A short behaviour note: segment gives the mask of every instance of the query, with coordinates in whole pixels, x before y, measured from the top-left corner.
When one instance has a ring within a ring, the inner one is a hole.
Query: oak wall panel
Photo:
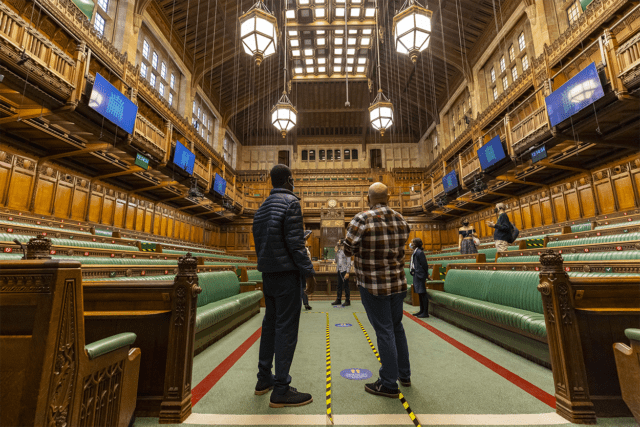
[[[634,192],[631,178],[628,172],[623,174],[617,175],[612,177],[613,185],[615,190],[616,198],[618,202],[618,210],[625,210],[633,208],[636,206]]]
[[[54,206],[53,215],[60,218],[68,218],[69,214],[72,192],[72,187],[67,183],[63,181],[59,181],[56,189]]]
[[[592,189],[589,185],[585,187],[581,187],[578,189],[580,201],[580,205],[582,208],[582,218],[587,218],[592,217],[596,215],[596,208],[595,201]],[[575,219],[580,218],[579,214]],[[601,215],[604,212],[600,212]],[[612,195],[611,198],[612,201]]]
[[[135,230],[137,231],[141,231],[143,230],[144,222],[144,208],[138,205],[136,211],[135,226]]]
[[[101,221],[102,224],[111,225],[114,211],[114,207],[115,203],[114,199],[109,197],[105,197],[102,210]]]
[[[542,217],[540,208],[540,204],[536,201],[530,204],[531,213],[532,217],[532,226],[535,227],[540,227],[542,224]]]
[[[92,191],[90,196],[89,203],[89,209],[87,217],[87,220],[93,222],[99,222],[102,204],[103,199],[102,194],[95,191]]]
[[[616,211],[616,207],[611,181],[607,178],[600,181],[595,182],[595,186],[600,214],[608,214]],[[583,197],[583,209],[586,213],[585,199]],[[582,197],[582,191],[581,194]]]
[[[545,225],[549,225],[554,223],[553,213],[552,206],[550,198],[547,198],[543,200],[541,202],[543,221],[544,226]]]
[[[132,230],[134,229],[135,211],[135,205],[131,203],[128,203],[127,206],[126,211],[125,224],[125,228]]]
[[[151,232],[153,215],[153,211],[149,209],[150,210],[146,210],[145,214],[144,225],[144,231],[148,233],[150,233]]]
[[[76,220],[84,220],[85,216],[85,210],[87,203],[88,193],[87,189],[79,188],[81,187],[76,186],[73,195],[72,203],[72,207],[70,215],[70,218]]]
[[[6,204],[5,198],[7,194],[8,185],[11,172],[12,169],[13,155],[3,151],[0,151],[0,205]]]
[[[577,192],[574,190],[566,193],[566,203],[569,216],[569,219],[572,220],[580,219],[581,217],[580,203],[579,202]],[[592,198],[592,193],[591,196]]]
[[[19,210],[27,210],[29,206],[29,198],[24,195],[28,194],[33,181],[33,174],[28,174],[27,171],[21,171],[14,167],[11,177],[7,197],[7,207]]]
[[[53,197],[54,190],[56,185],[55,181],[51,179],[44,179],[41,177],[38,184],[34,206],[34,213],[45,215],[51,215],[51,208]]]
[[[117,198],[115,206],[114,219],[114,224],[112,224],[116,227],[123,228],[124,222],[124,217],[126,201],[118,199]]]
[[[553,195],[553,202],[555,210],[556,218],[556,222],[563,222],[567,220],[567,214],[566,210],[565,205],[564,195],[560,194],[561,195]]]

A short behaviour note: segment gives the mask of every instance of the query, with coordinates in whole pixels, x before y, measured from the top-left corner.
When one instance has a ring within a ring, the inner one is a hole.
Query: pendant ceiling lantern
[[[297,110],[290,101],[285,91],[277,103],[271,111],[272,119],[272,123],[281,133],[284,139],[286,136],[287,132],[293,128],[296,124]]]
[[[432,12],[419,4],[416,0],[406,0],[401,10],[393,19],[393,32],[396,49],[399,53],[408,54],[413,62],[416,63],[419,53],[429,46],[431,31],[431,22]]]
[[[258,0],[250,9],[239,18],[241,29],[240,35],[245,52],[253,56],[258,66],[260,65],[263,59],[275,53],[277,44],[277,24],[276,19],[263,2],[262,0]]]
[[[393,105],[387,97],[383,94],[382,89],[379,89],[376,97],[370,107],[369,106],[370,122],[375,129],[380,131],[381,136],[383,136],[386,129],[388,129],[393,123]]]

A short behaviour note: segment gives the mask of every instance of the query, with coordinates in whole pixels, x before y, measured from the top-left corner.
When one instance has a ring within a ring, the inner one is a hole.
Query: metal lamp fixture
[[[293,128],[296,123],[297,111],[290,101],[285,90],[283,94],[276,105],[273,108],[271,112],[272,118],[272,123],[281,133],[284,139],[286,136],[287,132]]]
[[[393,105],[387,97],[383,94],[382,89],[379,89],[377,95],[369,109],[370,121],[372,125],[375,129],[380,131],[381,136],[384,136],[384,131],[393,124]]]
[[[408,54],[413,62],[416,63],[419,53],[429,46],[431,31],[431,22],[432,12],[419,4],[416,0],[406,0],[400,12],[393,17],[393,32],[396,49],[399,53]]]
[[[276,19],[263,2],[263,0],[258,0],[250,9],[239,18],[241,28],[240,35],[243,47],[245,52],[253,56],[258,66],[260,65],[263,59],[275,53],[277,45],[277,23]]]
[[[389,99],[384,95],[381,86],[380,62],[379,41],[378,18],[379,9],[378,9],[376,1],[376,38],[378,78],[378,93],[369,108],[370,122],[375,129],[380,131],[381,137],[384,136],[384,131],[393,124],[393,105]]]

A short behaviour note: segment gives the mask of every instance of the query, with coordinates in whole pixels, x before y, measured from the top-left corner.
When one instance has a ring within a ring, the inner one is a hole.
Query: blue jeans
[[[409,379],[411,375],[407,340],[402,323],[403,313],[403,302],[406,292],[383,296],[375,296],[359,285],[361,300],[366,312],[367,316],[375,331],[377,339],[377,349],[379,353],[381,364],[379,375],[381,381],[384,386],[393,389],[397,389],[397,378]]]
[[[288,391],[291,380],[289,373],[297,342],[301,305],[300,291],[301,287],[301,274],[297,271],[287,271],[289,272],[263,273],[263,290],[265,298],[265,314],[263,320],[259,352],[258,379],[263,382],[274,383],[273,393],[283,394]],[[275,377],[271,372],[275,354]]]

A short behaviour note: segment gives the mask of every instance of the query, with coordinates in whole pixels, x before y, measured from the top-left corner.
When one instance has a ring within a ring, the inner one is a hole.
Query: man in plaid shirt
[[[404,386],[410,386],[410,368],[408,346],[402,322],[403,312],[403,302],[408,288],[404,272],[405,256],[404,246],[409,237],[410,227],[401,215],[388,207],[388,190],[386,185],[378,182],[370,186],[368,193],[369,210],[360,213],[353,218],[348,227],[344,247],[345,254],[349,256],[353,255],[357,283],[368,318],[376,333],[381,364],[378,380],[374,383],[365,385],[365,391],[377,395],[398,398],[400,392],[397,385],[397,379]]]

